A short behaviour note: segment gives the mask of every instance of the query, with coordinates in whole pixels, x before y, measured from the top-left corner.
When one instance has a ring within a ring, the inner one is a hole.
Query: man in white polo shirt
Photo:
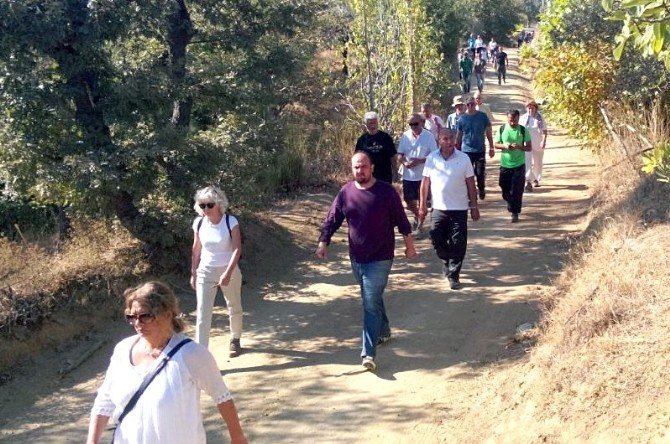
[[[432,198],[431,228],[430,235],[437,255],[444,263],[444,274],[453,290],[461,289],[460,273],[467,247],[467,222],[469,209],[473,221],[479,220],[480,216],[477,204],[477,193],[472,164],[469,157],[456,148],[455,133],[450,129],[444,128],[440,130],[438,139],[439,149],[431,153],[427,158],[424,166],[420,192],[419,215],[422,221],[427,216],[427,199],[430,191]]]

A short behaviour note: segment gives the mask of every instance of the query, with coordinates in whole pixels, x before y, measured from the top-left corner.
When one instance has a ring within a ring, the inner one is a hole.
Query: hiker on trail
[[[403,235],[405,246],[405,257],[412,258],[417,255],[411,233],[411,226],[406,216],[397,192],[390,184],[376,180],[372,174],[373,167],[367,153],[359,152],[352,157],[352,172],[355,179],[342,187],[333,202],[322,227],[316,254],[320,258],[324,258],[332,237],[346,219],[348,224],[349,254],[353,274],[360,287],[364,314],[363,319],[362,346],[362,365],[369,370],[376,370],[376,347],[391,338],[391,331],[383,300],[383,294],[386,287],[394,256],[395,242],[394,227]]]
[[[480,111],[485,113],[489,119],[492,125],[494,121],[493,117],[492,112],[488,104],[483,102],[484,97],[482,92],[475,92],[473,96],[475,99],[476,107],[475,107],[477,111]]]
[[[231,443],[242,444],[247,442],[244,435],[232,397],[222,377],[215,359],[207,348],[189,339],[183,334],[184,326],[176,296],[168,286],[158,281],[145,283],[124,292],[124,308],[126,320],[133,326],[137,334],[122,340],[115,347],[102,384],[99,388],[91,412],[87,444],[99,444],[110,419],[117,424],[113,432],[113,443],[206,443],[206,438],[200,404],[200,391],[205,391],[217,405],[219,413],[227,425]]]
[[[468,52],[470,56],[470,57],[474,57],[475,51],[476,40],[474,34],[470,34],[470,36],[467,41],[468,47]]]
[[[420,183],[422,179],[423,166],[428,155],[437,148],[436,140],[430,132],[424,129],[424,125],[423,116],[415,113],[410,116],[409,123],[410,129],[404,132],[401,138],[398,149],[398,160],[402,167],[403,197],[407,207],[414,215],[414,221],[412,225],[412,230],[414,235],[418,235],[421,233],[422,225],[419,220],[418,207]]]
[[[495,57],[497,53],[498,49],[498,45],[495,39],[495,38],[492,37],[488,45],[488,48],[491,59],[495,60]]]
[[[372,160],[374,167],[373,173],[374,177],[391,184],[393,180],[393,173],[395,164],[396,148],[392,138],[389,134],[379,129],[378,116],[373,110],[365,114],[363,121],[367,131],[361,135],[357,141],[355,151],[363,151],[367,153]]]
[[[465,53],[463,58],[461,60],[459,67],[463,84],[462,87],[464,93],[470,92],[471,86],[471,76],[473,68],[473,62],[471,58],[469,53]]]
[[[497,132],[495,148],[502,151],[500,165],[499,185],[501,189],[503,198],[507,203],[507,209],[512,215],[511,220],[512,224],[518,222],[521,211],[525,179],[525,153],[532,151],[530,131],[519,124],[519,110],[511,109],[507,115],[508,123],[501,126]]]
[[[243,312],[241,300],[242,275],[238,266],[238,262],[241,254],[241,234],[238,219],[227,213],[228,201],[226,196],[218,187],[210,186],[196,191],[194,209],[200,215],[193,222],[194,241],[192,249],[192,260],[190,285],[196,290],[197,306],[197,315],[195,333],[195,340],[204,346],[208,346],[215,297],[220,287],[226,303],[229,317],[231,335],[229,349],[229,357],[237,357],[242,351],[240,341],[243,324]]]
[[[485,49],[485,44],[483,39],[481,35],[478,34],[476,39],[475,40],[475,52],[478,53],[481,49]]]
[[[429,155],[423,173],[419,214],[422,219],[427,216],[427,195],[432,194],[432,206],[430,235],[436,254],[443,262],[443,275],[448,279],[451,290],[461,289],[460,274],[467,247],[467,219],[469,210],[474,221],[479,220],[480,216],[478,209],[473,167],[468,156],[455,148],[455,133],[447,128],[440,130],[438,143],[440,148]]]
[[[422,113],[425,120],[424,128],[434,135],[436,142],[437,140],[439,130],[445,126],[443,120],[437,115],[432,113],[432,105],[429,103],[423,103],[421,109],[422,107]]]
[[[538,110],[539,106],[534,100],[529,100],[526,105],[527,112],[521,116],[519,123],[524,126],[530,134],[531,138],[532,151],[525,153],[526,185],[526,191],[533,191],[533,187],[540,187],[540,181],[542,173],[544,152],[546,147],[547,135],[548,134],[545,120],[542,115]]]
[[[486,68],[486,63],[482,60],[480,52],[476,56],[474,63],[474,70],[477,86],[478,92],[482,92],[484,85],[484,79]]]
[[[465,110],[465,104],[462,99],[462,95],[458,95],[453,98],[452,105],[455,111],[447,116],[446,127],[450,128],[455,133],[458,120]]]
[[[489,141],[489,156],[493,158],[494,152],[491,122],[485,113],[476,110],[476,101],[474,97],[470,97],[466,99],[466,111],[459,119],[457,125],[457,147],[464,153],[468,155],[472,163],[476,179],[479,197],[479,199],[484,200],[486,196],[485,186],[486,166],[485,140]]]
[[[506,83],[506,72],[508,64],[508,57],[506,52],[504,52],[504,47],[500,46],[496,56],[496,63],[498,79],[498,84],[500,85],[502,79],[502,82]]]

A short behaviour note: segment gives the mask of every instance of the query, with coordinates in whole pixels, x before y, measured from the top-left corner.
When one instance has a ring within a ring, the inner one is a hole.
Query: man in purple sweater
[[[383,295],[393,261],[395,244],[394,230],[395,226],[403,236],[405,245],[405,256],[410,259],[417,255],[411,234],[411,226],[405,214],[399,195],[390,184],[375,179],[372,174],[373,166],[369,157],[365,152],[357,152],[352,159],[352,171],[355,179],[343,186],[332,204],[322,228],[316,253],[319,258],[325,258],[328,246],[333,235],[346,218],[349,228],[348,234],[350,259],[353,273],[360,286],[364,312],[362,343],[362,365],[369,370],[375,370],[376,346],[390,339],[391,332],[383,301]]]

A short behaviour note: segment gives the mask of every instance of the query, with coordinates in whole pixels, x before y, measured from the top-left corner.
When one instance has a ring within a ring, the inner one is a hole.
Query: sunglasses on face
[[[127,322],[131,324],[132,324],[137,321],[141,324],[146,324],[151,322],[155,319],[155,315],[151,313],[143,313],[141,314],[126,314],[125,317]]]
[[[208,202],[210,203],[200,203],[198,206],[202,209],[209,208],[207,209],[212,209],[216,204],[212,202]]]

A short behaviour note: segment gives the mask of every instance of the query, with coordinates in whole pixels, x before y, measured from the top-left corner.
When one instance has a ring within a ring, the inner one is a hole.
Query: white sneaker
[[[362,366],[368,370],[370,371],[374,371],[377,367],[373,357],[368,356],[364,356],[362,360]]]

